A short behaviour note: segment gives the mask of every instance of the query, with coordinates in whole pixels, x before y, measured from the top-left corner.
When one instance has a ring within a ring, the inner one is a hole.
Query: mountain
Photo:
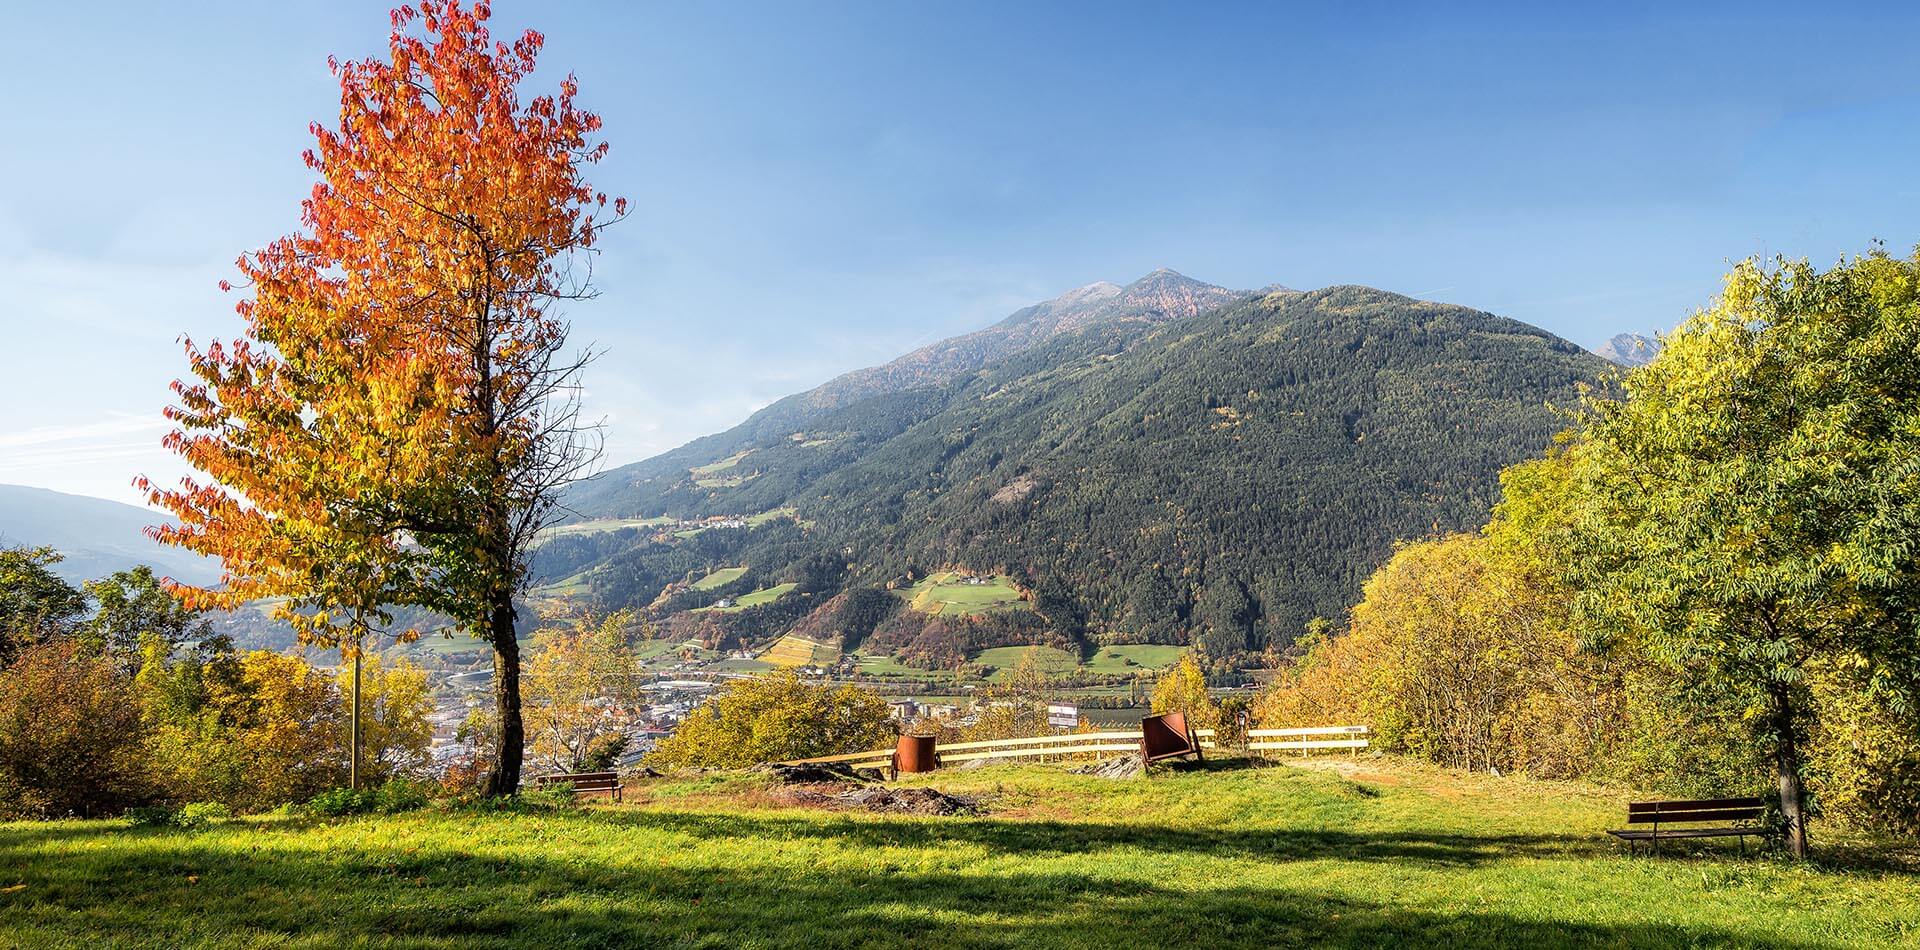
[[[836,411],[874,398],[943,385],[1063,335],[1098,326],[1146,327],[1189,317],[1254,295],[1201,282],[1161,268],[1123,287],[1101,280],[1015,312],[990,327],[923,347],[885,364],[847,373],[811,390],[779,400],[727,432],[704,438],[655,458],[610,471],[576,492],[569,506],[601,515],[665,510],[720,513],[725,507],[708,505],[704,487],[685,477],[695,469],[720,463],[740,453],[776,447],[787,441],[820,442],[819,435],[844,439],[857,433],[833,429],[811,435],[802,430]]]
[[[1623,333],[1614,336],[1593,352],[1604,359],[1624,367],[1638,367],[1650,362],[1660,353],[1661,343],[1655,338],[1635,333]]]
[[[65,556],[52,570],[73,583],[96,579],[143,563],[151,566],[160,574],[191,583],[213,583],[221,575],[217,562],[177,548],[163,546],[144,536],[144,527],[166,520],[166,516],[138,507],[101,499],[24,486],[0,485],[0,546],[52,546]]]
[[[1216,656],[1290,642],[1312,616],[1338,616],[1396,541],[1481,524],[1504,466],[1539,453],[1564,422],[1548,405],[1572,401],[1579,383],[1601,377],[1606,364],[1565,339],[1507,318],[1362,287],[1243,294],[1211,288],[1191,296],[1185,277],[1156,273],[1123,288],[1094,284],[997,324],[1035,325],[1040,340],[929,385],[888,387],[813,408],[791,427],[747,424],[621,471],[571,500],[587,518],[738,519],[591,533],[592,521],[549,543],[537,568],[546,581],[572,578],[610,606],[652,607],[659,617],[736,593],[792,582],[797,594],[739,612],[678,614],[692,633],[712,641],[760,638],[795,625],[819,597],[822,611],[847,607],[834,593],[926,584],[939,577],[1008,578],[1031,608],[974,619],[872,610],[840,633],[934,666],[1000,643],[1203,642]],[[684,581],[722,565],[747,565],[748,574],[711,591],[688,590]]]

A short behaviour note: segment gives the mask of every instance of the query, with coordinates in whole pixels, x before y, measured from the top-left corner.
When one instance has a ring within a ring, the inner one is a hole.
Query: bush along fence
[[[1031,759],[1041,761],[1082,760],[1113,753],[1144,753],[1150,760],[1223,748],[1243,749],[1256,756],[1290,753],[1306,755],[1321,751],[1344,750],[1355,754],[1371,745],[1369,726],[1337,726],[1283,729],[1256,729],[1247,731],[1244,745],[1233,743],[1222,745],[1215,729],[1185,730],[1181,723],[1174,729],[1187,735],[1192,748],[1147,747],[1146,728],[940,744],[932,736],[902,736],[900,746],[860,752],[791,760],[782,765],[839,765],[859,769],[883,768],[901,772],[917,772],[979,760]]]

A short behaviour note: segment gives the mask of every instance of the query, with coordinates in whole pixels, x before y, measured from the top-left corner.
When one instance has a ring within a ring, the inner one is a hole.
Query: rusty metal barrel
[[[938,760],[936,748],[936,735],[903,735],[899,737],[893,759],[893,765],[895,773],[918,773],[931,772],[938,768]]]

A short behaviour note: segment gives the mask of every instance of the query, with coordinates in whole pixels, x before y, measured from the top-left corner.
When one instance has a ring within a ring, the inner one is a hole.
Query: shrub
[[[123,815],[134,827],[165,827],[173,825],[176,812],[171,807],[150,805],[128,808]]]
[[[166,806],[139,806],[127,809],[124,815],[134,827],[165,827],[194,830],[232,819],[235,815],[231,808],[220,802],[192,802],[177,809]]]
[[[689,714],[675,734],[662,741],[649,756],[649,761],[666,768],[687,767],[732,768],[779,760],[869,750],[892,742],[895,734],[885,701],[876,694],[856,687],[813,686],[789,671],[735,682]]]
[[[182,806],[172,817],[172,824],[178,828],[195,829],[232,819],[234,814],[231,808],[220,802],[195,802]]]
[[[375,799],[373,790],[339,787],[330,789],[315,796],[306,803],[303,809],[307,814],[317,817],[340,817],[370,812],[374,810]]]
[[[313,797],[301,809],[305,814],[316,817],[339,817],[369,813],[392,814],[419,809],[426,806],[431,800],[427,785],[408,779],[398,778],[374,788],[355,789],[343,787],[331,789]]]
[[[429,804],[431,796],[427,785],[405,778],[396,778],[385,783],[373,791],[373,809],[384,814],[392,814],[420,809]]]
[[[84,649],[70,638],[60,637],[28,646],[0,676],[0,815],[28,818],[112,815],[152,798],[142,752],[143,723],[123,675],[108,658]]]

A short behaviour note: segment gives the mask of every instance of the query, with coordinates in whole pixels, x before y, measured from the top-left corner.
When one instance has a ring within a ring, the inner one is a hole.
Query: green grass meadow
[[[749,568],[745,566],[718,569],[706,575],[691,585],[694,590],[708,590],[720,587],[732,582],[745,574]]]
[[[1028,608],[1019,590],[1009,579],[999,576],[986,577],[981,584],[968,584],[966,577],[956,572],[941,572],[934,574],[899,592],[914,610],[943,615],[981,615],[993,612]]]
[[[1099,673],[1122,674],[1164,669],[1175,664],[1188,648],[1176,645],[1139,644],[1101,647],[1098,651],[1086,664],[1086,670]],[[1127,665],[1130,659],[1134,665]]]
[[[1070,673],[1079,668],[1080,663],[1077,655],[1056,648],[1043,646],[1017,646],[992,648],[981,651],[971,657],[972,662],[995,668],[987,677],[988,681],[997,682],[1006,678],[1021,662],[1026,656],[1032,655],[1035,667],[1042,673],[1050,676]]]
[[[1233,759],[1147,779],[1099,780],[1040,765],[936,773],[913,782],[982,797],[984,813],[974,817],[907,817],[789,807],[763,777],[730,773],[633,785],[626,805],[515,814],[444,810],[340,820],[247,819],[200,831],[133,829],[116,820],[0,825],[0,945],[95,947],[1019,947],[1324,946],[1347,947],[1920,947],[1920,855],[1850,842],[1805,865],[1715,845],[1653,857],[1629,857],[1601,832],[1618,820],[1626,796],[1582,786],[1471,776],[1398,761],[1362,759],[1254,767]]]
[[[759,589],[744,595],[735,600],[731,606],[725,607],[712,606],[699,608],[689,612],[711,611],[728,612],[742,610],[746,608],[774,601],[797,588],[797,583],[790,582],[771,587]]]

